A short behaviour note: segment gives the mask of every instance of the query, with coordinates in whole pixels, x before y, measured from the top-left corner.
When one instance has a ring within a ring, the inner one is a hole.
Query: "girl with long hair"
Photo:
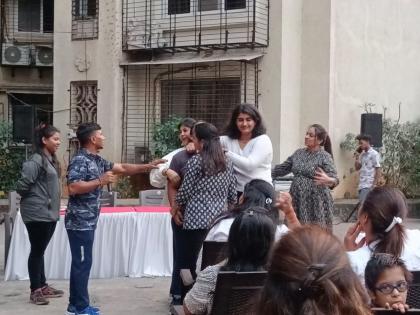
[[[327,229],[332,230],[332,214],[334,205],[331,193],[331,189],[338,185],[339,181],[334,163],[332,158],[331,143],[330,139],[325,129],[320,124],[313,124],[308,128],[305,138],[305,148],[298,149],[283,163],[275,166],[272,174],[273,178],[284,176],[292,172],[294,176],[290,189],[290,193],[293,200],[293,205],[299,220],[302,224],[316,224]]]
[[[318,315],[366,315],[371,314],[368,305],[368,299],[364,289],[351,267],[347,256],[340,241],[328,232],[316,226],[303,226],[288,233],[275,245],[268,263],[268,274],[266,282],[261,294],[257,309],[257,315],[303,315],[307,314]]]
[[[197,122],[192,129],[192,139],[198,154],[190,158],[187,163],[184,178],[176,196],[176,207],[179,208],[177,224],[181,224],[184,231],[184,243],[179,253],[180,269],[190,269],[193,274],[195,274],[196,262],[201,247],[211,223],[218,215],[233,205],[236,201],[236,180],[233,174],[233,166],[231,161],[226,158],[222,148],[216,127],[209,123],[203,122]]]
[[[226,260],[216,265],[207,267],[199,273],[195,284],[184,300],[184,310],[186,314],[210,314],[216,285],[217,276],[220,271],[225,271],[248,272],[265,270],[270,250],[274,241],[275,225],[272,220],[267,214],[267,209],[256,207],[252,207],[241,212],[235,219],[231,227],[228,240],[228,256]]]
[[[30,301],[37,305],[44,305],[49,303],[48,298],[61,296],[65,293],[48,285],[46,281],[44,266],[44,253],[55,230],[56,224],[59,219],[60,201],[61,194],[60,175],[60,167],[55,154],[60,144],[60,134],[58,129],[50,125],[41,125],[35,132],[34,146],[35,152],[23,165],[20,179],[17,184],[17,191],[21,196],[20,210],[22,218],[27,230],[31,246],[30,254],[28,260],[28,268],[31,292],[30,297]]]
[[[401,191],[395,188],[386,187],[376,187],[368,193],[359,210],[357,223],[349,228],[345,237],[344,244],[349,256],[352,266],[363,282],[365,269],[367,263],[373,254],[380,253],[387,253],[404,260],[409,271],[420,270],[420,230],[416,229],[407,229],[403,223],[407,216],[408,211],[406,199]]]

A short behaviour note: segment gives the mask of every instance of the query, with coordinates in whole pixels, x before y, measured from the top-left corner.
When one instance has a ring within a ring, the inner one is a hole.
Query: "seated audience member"
[[[369,315],[370,311],[367,303],[368,299],[364,289],[351,267],[347,256],[340,241],[322,228],[315,226],[302,226],[286,234],[274,247],[268,266],[268,277],[261,294],[256,313],[260,315],[294,315],[298,314],[331,315],[345,314],[350,315]]]
[[[408,270],[404,262],[400,259],[392,255],[380,253],[372,256],[372,257],[367,264],[365,271],[365,284],[371,299],[371,303],[373,307],[377,307],[396,310],[404,313],[409,308],[406,303],[408,287],[412,279],[412,275]]]
[[[216,218],[205,240],[223,242],[227,241],[230,228],[235,218],[243,211],[251,207],[261,207],[267,209],[271,217],[277,226],[275,237],[276,241],[283,235],[288,232],[289,228],[283,224],[279,224],[279,215],[278,210],[283,211],[288,222],[289,227],[293,229],[295,227],[300,225],[292,206],[291,196],[287,193],[280,193],[276,201],[275,192],[273,186],[265,181],[260,179],[254,179],[245,185],[244,192],[239,199],[239,205]]]
[[[420,230],[415,229],[411,230],[405,228],[403,224],[408,212],[406,200],[402,192],[395,188],[387,187],[376,187],[368,193],[359,211],[357,223],[349,229],[345,237],[344,244],[349,256],[352,267],[363,282],[366,265],[373,253],[387,253],[402,259],[410,271],[420,270]]]
[[[208,267],[199,273],[196,281],[193,287],[187,294],[184,300],[184,310],[186,314],[210,314],[214,295],[217,277],[219,271],[229,271],[246,272],[264,270],[266,265],[269,252],[274,240],[275,225],[272,220],[267,214],[267,210],[257,207],[253,207],[240,213],[235,219],[230,229],[228,241],[228,258],[220,264]]]

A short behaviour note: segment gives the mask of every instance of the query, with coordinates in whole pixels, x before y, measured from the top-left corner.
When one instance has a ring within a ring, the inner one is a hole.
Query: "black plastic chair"
[[[261,290],[264,284],[267,275],[267,271],[247,272],[238,272],[222,271],[218,274],[211,315],[250,315],[254,314],[254,308]],[[181,315],[185,314],[182,306],[172,306],[171,313],[175,315]]]
[[[407,298],[407,304],[411,307],[416,309],[420,309],[420,271],[412,271],[413,277],[413,281],[410,286],[408,291]]]
[[[378,308],[372,308],[373,314],[376,315],[401,315],[402,313],[398,311],[384,309]],[[410,309],[404,314],[415,315],[420,315],[420,310],[418,309]]]

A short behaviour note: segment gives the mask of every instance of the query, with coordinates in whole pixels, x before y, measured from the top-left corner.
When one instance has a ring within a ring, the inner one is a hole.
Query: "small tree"
[[[10,146],[13,144],[12,137],[12,129],[11,124],[5,121],[0,121],[0,198],[4,198],[8,192],[14,190],[16,186],[16,183],[19,177],[22,164],[25,158],[24,153],[21,148]]]

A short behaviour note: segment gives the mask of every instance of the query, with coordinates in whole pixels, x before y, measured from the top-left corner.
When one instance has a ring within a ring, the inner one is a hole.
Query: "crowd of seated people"
[[[236,210],[222,218],[215,226],[223,220],[230,220],[227,228],[229,253],[228,258],[215,266],[210,266],[199,273],[195,284],[184,300],[184,310],[186,314],[210,314],[216,285],[217,273],[221,270],[248,271],[267,270],[267,279],[250,314],[264,315],[321,314],[329,315],[338,314],[372,314],[374,308],[382,308],[404,313],[411,308],[406,301],[412,275],[410,271],[420,270],[420,253],[419,230],[407,230],[402,223],[407,214],[407,205],[403,194],[395,188],[382,187],[371,190],[359,211],[357,223],[348,230],[344,244],[328,231],[317,226],[309,225],[300,226],[295,221],[292,229],[284,228],[285,232],[275,237],[276,225],[273,219],[273,209],[251,206],[246,209]],[[291,204],[283,195],[276,198],[272,205],[279,209],[284,208],[293,212]],[[252,182],[245,186],[242,204],[247,201],[247,187],[259,186]],[[294,218],[288,212],[287,217]]]

